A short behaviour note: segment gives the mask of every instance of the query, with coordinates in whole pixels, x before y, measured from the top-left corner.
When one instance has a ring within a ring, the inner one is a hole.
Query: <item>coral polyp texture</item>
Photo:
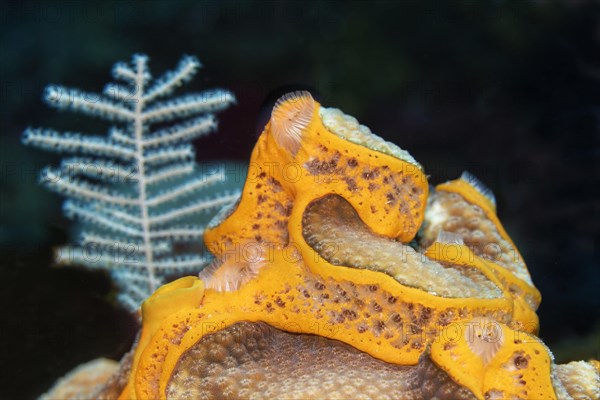
[[[199,271],[211,260],[201,248],[188,245],[193,241],[200,242],[204,229],[203,223],[211,219],[203,216],[237,199],[240,193],[224,191],[217,195],[209,196],[209,192],[225,182],[224,170],[217,168],[202,168],[194,161],[195,153],[190,141],[213,132],[217,128],[216,112],[225,109],[236,100],[229,91],[216,90],[170,98],[174,91],[193,77],[201,65],[195,57],[184,57],[176,69],[153,81],[144,55],[135,55],[130,64],[118,63],[113,67],[113,78],[124,83],[111,83],[106,86],[102,95],[54,85],[46,88],[45,101],[52,107],[86,114],[119,123],[111,128],[107,137],[55,131],[50,129],[27,129],[22,137],[24,143],[48,150],[76,155],[63,159],[60,168],[48,167],[42,171],[41,181],[46,187],[67,197],[63,207],[65,215],[78,221],[77,231],[80,236],[77,245],[63,247],[57,251],[57,263],[107,269],[119,288],[119,301],[131,312],[137,311],[141,303],[170,277],[178,277]]]
[[[305,398],[516,399],[599,398],[599,364],[595,361],[555,366],[551,352],[536,336],[539,326],[535,311],[541,299],[522,258],[497,217],[492,194],[469,174],[430,190],[423,168],[405,151],[371,133],[369,129],[341,111],[322,107],[307,92],[294,92],[279,100],[252,154],[248,177],[239,202],[220,214],[205,233],[205,243],[217,258],[214,264],[197,277],[182,278],[158,289],[142,306],[143,322],[139,339],[115,376],[94,394],[101,399],[119,393],[120,399]]]

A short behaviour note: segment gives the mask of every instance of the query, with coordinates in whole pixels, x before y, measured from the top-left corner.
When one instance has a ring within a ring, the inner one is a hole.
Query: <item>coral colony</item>
[[[539,322],[535,312],[542,298],[532,282],[525,263],[497,217],[493,195],[469,174],[430,189],[423,168],[405,151],[379,137],[340,110],[323,107],[306,92],[294,92],[279,99],[250,159],[256,173],[247,179],[239,202],[218,215],[204,233],[204,242],[217,259],[198,276],[186,276],[159,288],[142,305],[142,327],[138,341],[120,363],[97,360],[82,366],[58,382],[46,398],[197,399],[228,398],[264,398],[517,399],[597,399],[600,395],[600,363],[593,361],[556,365],[548,348],[537,337]],[[282,166],[295,165],[301,170],[291,179]]]
[[[112,71],[114,79],[124,83],[111,83],[106,86],[102,95],[59,86],[48,86],[44,98],[51,107],[86,114],[115,122],[107,137],[67,132],[62,133],[49,129],[26,129],[22,142],[44,149],[74,155],[63,159],[60,168],[48,167],[42,171],[41,180],[46,187],[67,197],[63,207],[66,216],[78,220],[79,245],[60,248],[57,255],[58,262],[108,270],[120,290],[118,299],[128,310],[135,312],[143,301],[166,281],[166,277],[196,273],[211,260],[199,251],[178,255],[173,246],[192,241],[200,242],[205,228],[201,224],[203,214],[236,200],[239,194],[232,192],[207,194],[218,184],[225,180],[223,170],[202,172],[194,160],[195,154],[190,141],[214,131],[218,125],[214,113],[225,109],[236,100],[229,91],[217,90],[171,98],[173,91],[190,80],[201,66],[195,57],[184,57],[176,69],[153,81],[147,66],[148,57],[136,54],[130,65],[117,62]]]

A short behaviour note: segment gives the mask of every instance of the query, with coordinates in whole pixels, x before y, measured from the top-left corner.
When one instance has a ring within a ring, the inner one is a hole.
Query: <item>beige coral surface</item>
[[[385,363],[340,342],[312,335],[286,333],[264,324],[242,322],[204,338],[180,359],[167,390],[168,397],[187,400],[220,398],[239,399],[412,399],[474,399],[472,393],[452,381],[447,374],[439,369],[424,355],[417,366],[402,366]]]
[[[119,370],[119,362],[104,358],[99,358],[83,364],[79,366],[57,381],[51,390],[41,396],[39,400],[54,400],[61,399],[65,400],[72,399],[86,399],[93,398],[95,393],[106,384],[109,379]]]

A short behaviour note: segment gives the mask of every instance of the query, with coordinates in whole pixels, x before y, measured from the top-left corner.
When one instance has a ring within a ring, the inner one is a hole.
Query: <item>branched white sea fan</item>
[[[110,130],[107,137],[29,128],[23,134],[23,143],[44,149],[74,155],[62,160],[60,167],[46,167],[41,174],[41,181],[48,188],[65,196],[64,213],[78,222],[79,239],[77,245],[61,247],[57,252],[57,262],[64,264],[75,264],[108,270],[120,289],[119,300],[129,310],[136,311],[141,302],[170,277],[198,271],[210,261],[210,257],[189,243],[200,243],[204,230],[201,215],[235,201],[240,192],[227,192],[207,197],[207,189],[212,190],[226,179],[223,169],[201,171],[195,160],[195,153],[190,141],[216,130],[217,123],[214,113],[223,110],[236,101],[234,96],[226,90],[215,90],[169,98],[173,91],[193,77],[201,65],[195,57],[185,56],[176,69],[153,81],[147,66],[148,57],[136,54],[130,64],[116,63],[112,72],[115,79],[122,82],[108,84],[101,95],[53,85],[46,88],[45,99],[50,106],[99,117],[116,123]]]

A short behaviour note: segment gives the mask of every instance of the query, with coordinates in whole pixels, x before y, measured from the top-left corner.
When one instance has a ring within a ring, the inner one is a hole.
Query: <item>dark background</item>
[[[410,151],[436,183],[455,178],[466,168],[496,192],[499,216],[525,258],[534,281],[542,293],[540,336],[562,362],[600,356],[598,228],[600,85],[600,10],[597,2],[587,1],[475,1],[315,2],[169,1],[3,2],[1,7],[0,112],[2,127],[0,134],[0,297],[2,301],[1,398],[33,398],[49,387],[55,379],[80,363],[102,355],[118,359],[132,344],[136,322],[112,303],[113,288],[104,274],[76,268],[51,268],[52,247],[67,242],[69,223],[61,214],[61,199],[36,185],[39,168],[58,161],[58,157],[20,145],[22,129],[30,125],[104,133],[105,126],[83,115],[57,113],[41,103],[42,88],[49,83],[57,83],[97,92],[110,80],[109,71],[116,61],[129,61],[133,52],[147,53],[155,76],[175,66],[183,54],[197,55],[205,66],[186,91],[223,86],[236,94],[239,104],[220,115],[220,132],[197,142],[198,160],[228,159],[246,162],[269,111],[263,105],[286,88],[310,87],[325,106],[335,106],[358,118],[376,133]]]

